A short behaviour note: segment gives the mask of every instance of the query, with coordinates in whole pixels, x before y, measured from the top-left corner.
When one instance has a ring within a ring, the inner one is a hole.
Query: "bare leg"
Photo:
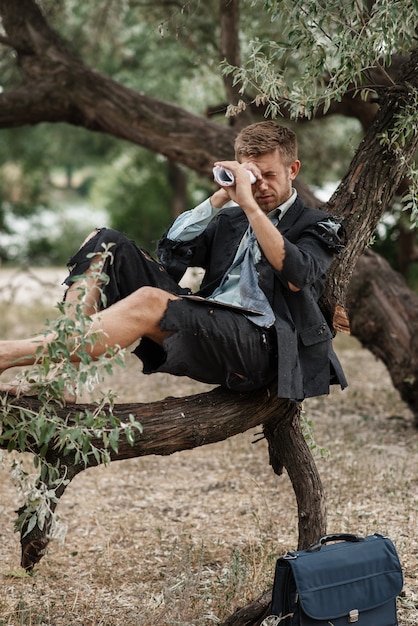
[[[98,277],[101,271],[100,263],[104,263],[99,256],[92,260],[90,268],[85,272],[82,280],[72,284],[67,291],[66,296],[66,313],[71,318],[76,318],[77,314],[77,307],[81,307],[82,313],[87,316],[92,316],[99,311],[98,303],[100,298],[102,286]],[[0,391],[6,392],[13,395],[30,395],[32,386],[23,379],[17,377],[11,381],[6,383],[0,383]],[[64,399],[68,402],[75,403],[77,399],[76,382],[72,387],[68,387],[64,394]],[[31,365],[36,361],[26,360],[15,364],[17,365]],[[95,235],[95,231],[86,238],[82,245]],[[40,343],[36,343],[30,347],[32,351],[38,347]],[[36,338],[33,338],[33,342],[37,342]],[[43,343],[45,343],[45,337],[43,337]],[[56,376],[56,372],[52,376]]]
[[[132,294],[103,311],[92,314],[91,332],[98,334],[98,341],[86,348],[92,357],[96,358],[105,353],[108,348],[126,348],[145,335],[161,345],[163,341],[170,333],[161,330],[159,324],[166,310],[169,301],[180,299],[175,295],[154,287],[142,287]],[[46,348],[55,339],[51,333],[26,339],[0,341],[0,373],[14,366],[25,366],[34,364],[37,358],[36,352],[40,346]],[[74,347],[71,358],[72,363],[81,361],[77,351],[77,340],[74,336]]]

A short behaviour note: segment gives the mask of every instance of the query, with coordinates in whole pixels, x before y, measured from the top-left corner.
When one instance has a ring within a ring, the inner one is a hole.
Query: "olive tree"
[[[114,136],[144,147],[188,169],[209,177],[213,162],[220,155],[231,157],[237,128],[258,116],[286,116],[290,124],[346,110],[357,110],[366,132],[337,190],[328,202],[328,208],[345,221],[349,244],[331,268],[322,307],[335,330],[352,331],[385,362],[400,393],[416,413],[418,404],[417,360],[414,343],[417,327],[417,296],[367,249],[379,220],[408,176],[409,186],[405,206],[416,220],[416,173],[412,164],[417,147],[418,57],[414,28],[416,12],[414,0],[399,2],[331,2],[253,1],[247,8],[270,15],[273,25],[280,22],[280,39],[256,40],[246,46],[243,62],[237,25],[243,2],[219,0],[220,62],[222,58],[228,119],[217,122],[177,104],[139,90],[97,70],[78,55],[65,38],[65,28],[53,23],[34,0],[21,0],[18,8],[12,0],[0,0],[0,13],[3,30],[0,43],[16,61],[14,83],[0,94],[0,128],[61,122]],[[321,482],[299,426],[300,406],[276,398],[272,387],[253,395],[230,394],[219,389],[202,396],[166,400],[148,405],[111,405],[97,409],[80,405],[59,407],[51,401],[24,399],[3,402],[1,447],[31,451],[41,468],[39,488],[47,494],[48,510],[21,510],[23,563],[29,570],[42,556],[48,541],[52,513],[69,480],[88,465],[146,454],[165,454],[219,440],[261,423],[269,444],[270,462],[277,474],[286,466],[295,489],[299,514],[299,545],[303,548],[326,529],[325,503]],[[268,608],[268,595],[228,619],[228,624],[258,624]],[[66,350],[65,332],[73,331],[61,319],[60,343],[54,350]],[[55,351],[41,360],[47,371],[57,355]],[[309,191],[301,185],[298,192],[307,197]],[[174,431],[171,417],[177,415]]]

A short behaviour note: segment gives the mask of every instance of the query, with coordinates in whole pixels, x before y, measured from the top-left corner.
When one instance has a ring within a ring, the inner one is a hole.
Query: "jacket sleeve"
[[[292,242],[284,236],[285,246],[285,256],[282,270],[279,273],[280,278],[287,283],[291,283],[300,289],[313,284],[322,279],[332,263],[334,256],[344,248],[346,238],[343,226],[334,218],[329,216],[324,219],[308,226],[300,235],[296,242]]]
[[[169,230],[164,234],[157,245],[156,253],[159,260],[166,270],[178,283],[181,279],[188,267],[199,267],[206,268],[207,256],[210,249],[213,228],[211,223],[201,233],[194,237],[185,241],[180,239],[172,239],[168,236]]]
[[[186,242],[178,241],[174,241],[163,235],[157,246],[157,256],[160,262],[171,276],[178,282],[183,276],[188,267],[202,267],[203,263],[199,261],[199,257],[204,256],[204,239],[202,235],[195,240]],[[201,239],[201,244],[198,243]]]
[[[209,197],[193,209],[184,212],[180,214],[171,226],[165,233],[167,238],[174,241],[190,241],[201,235],[208,225],[221,209],[212,206]]]
[[[160,262],[175,280],[180,280],[188,267],[201,267],[206,270],[208,259],[208,253],[216,227],[218,217],[223,209],[229,209],[237,205],[229,201],[220,208],[213,207],[209,198],[191,210],[182,213],[168,229],[158,243],[156,253]]]

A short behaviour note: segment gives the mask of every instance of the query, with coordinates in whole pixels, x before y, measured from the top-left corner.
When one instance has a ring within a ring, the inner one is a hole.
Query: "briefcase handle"
[[[329,542],[334,541],[341,541],[360,542],[365,540],[364,536],[358,534],[340,533],[334,534],[326,535],[320,538],[319,541],[313,544],[307,548],[307,552],[315,552],[320,550],[322,546]]]

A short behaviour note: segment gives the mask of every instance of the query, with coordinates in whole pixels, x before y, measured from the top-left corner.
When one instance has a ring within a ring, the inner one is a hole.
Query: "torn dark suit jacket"
[[[276,316],[275,327],[277,335],[278,365],[278,397],[298,400],[328,393],[330,384],[339,384],[343,389],[347,384],[341,365],[332,347],[333,334],[318,304],[325,285],[326,273],[335,255],[343,246],[337,231],[335,219],[325,212],[308,208],[298,197],[277,226],[285,240],[285,257],[282,271],[276,271],[263,256],[257,266],[259,284],[269,301]],[[248,226],[247,216],[238,206],[221,210],[201,235],[189,242],[171,241],[164,236],[158,244],[157,253],[160,261],[171,275],[179,281],[188,267],[201,267],[206,271],[198,294],[205,297],[209,296],[219,284],[233,261],[238,246]],[[299,292],[292,292],[288,286],[288,281],[299,288]]]

